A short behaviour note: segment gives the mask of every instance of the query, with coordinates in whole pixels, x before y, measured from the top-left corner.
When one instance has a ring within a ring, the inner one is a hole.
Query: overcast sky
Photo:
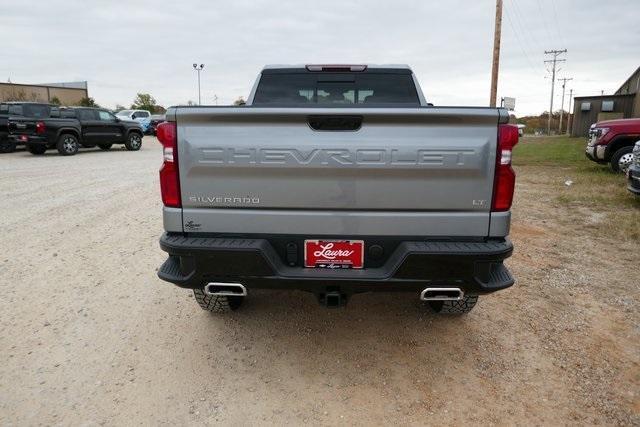
[[[103,106],[130,105],[137,92],[149,92],[164,106],[197,100],[196,75],[191,63],[205,63],[202,75],[202,103],[212,104],[217,94],[219,104],[230,103],[239,96],[246,97],[260,68],[267,63],[407,63],[414,69],[429,101],[437,105],[488,105],[495,8],[495,0],[450,0],[446,1],[406,0],[317,0],[121,1],[51,0],[34,2],[0,0],[0,81],[27,83],[88,80],[90,96]],[[549,108],[550,79],[546,78],[544,50],[569,49],[558,76],[575,78],[567,85],[579,96],[614,92],[640,64],[640,0],[504,0],[503,33],[498,96],[516,97],[516,115],[539,113]],[[560,106],[561,89],[558,85],[554,110]]]

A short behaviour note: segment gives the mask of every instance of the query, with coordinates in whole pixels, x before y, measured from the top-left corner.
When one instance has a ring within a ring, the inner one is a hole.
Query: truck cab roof
[[[338,68],[344,71],[364,71],[368,69],[399,69],[411,71],[411,68],[406,64],[268,64],[263,67],[263,71],[266,70],[292,69],[296,69],[312,71],[323,71],[317,68],[321,67],[327,69],[334,69]],[[348,67],[351,70],[347,70]]]

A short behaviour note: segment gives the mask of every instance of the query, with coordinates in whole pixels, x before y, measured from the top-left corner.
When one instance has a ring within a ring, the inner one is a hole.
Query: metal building
[[[6,83],[0,83],[0,101],[21,101],[50,102],[55,99],[59,100],[62,105],[78,105],[82,98],[88,97],[88,92],[87,81],[82,82],[69,82],[41,84],[19,84],[10,82]]]
[[[586,96],[575,97],[574,100],[571,131],[571,136],[586,136],[591,125],[601,120],[640,117],[640,66],[634,73],[628,78],[614,94],[610,95]]]

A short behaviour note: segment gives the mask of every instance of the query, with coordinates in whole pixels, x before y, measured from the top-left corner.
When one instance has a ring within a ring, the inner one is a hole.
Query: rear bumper
[[[629,167],[627,174],[627,179],[628,183],[627,188],[628,190],[636,195],[640,196],[640,166],[633,165]]]
[[[35,145],[44,145],[48,144],[46,137],[37,136],[29,135],[11,135],[10,137],[16,144]]]
[[[187,237],[181,234],[165,234],[160,238],[160,248],[170,255],[157,272],[161,279],[185,288],[201,288],[208,282],[240,282],[247,288],[296,289],[320,294],[329,290],[337,290],[347,295],[371,291],[397,291],[418,292],[427,287],[459,287],[467,294],[475,295],[493,292],[513,285],[514,279],[502,261],[512,255],[513,247],[509,239],[500,239],[483,242],[419,241],[402,241],[380,266],[369,268],[365,259],[365,269],[339,270],[302,268],[301,261],[292,266],[286,263],[267,238],[246,239],[241,238]]]

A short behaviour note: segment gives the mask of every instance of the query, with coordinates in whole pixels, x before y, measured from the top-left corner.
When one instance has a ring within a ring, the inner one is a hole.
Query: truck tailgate
[[[215,231],[215,226],[207,220],[207,212],[217,211],[219,220],[230,214],[245,222],[262,218],[260,211],[283,218],[323,217],[330,222],[343,217],[335,232],[348,232],[348,217],[359,216],[357,232],[364,232],[369,217],[379,219],[369,223],[373,230],[393,220],[420,227],[423,235],[454,235],[485,236],[488,232],[495,166],[498,110],[482,108],[256,108],[203,107],[176,109],[181,190],[185,221],[189,218],[203,225],[203,231]],[[328,225],[319,219],[318,228]],[[396,232],[402,231],[402,227],[390,227]],[[314,228],[312,219],[306,226]]]
[[[9,117],[8,122],[8,126],[9,132],[13,135],[32,135],[36,133],[36,124],[39,119],[20,117]]]

